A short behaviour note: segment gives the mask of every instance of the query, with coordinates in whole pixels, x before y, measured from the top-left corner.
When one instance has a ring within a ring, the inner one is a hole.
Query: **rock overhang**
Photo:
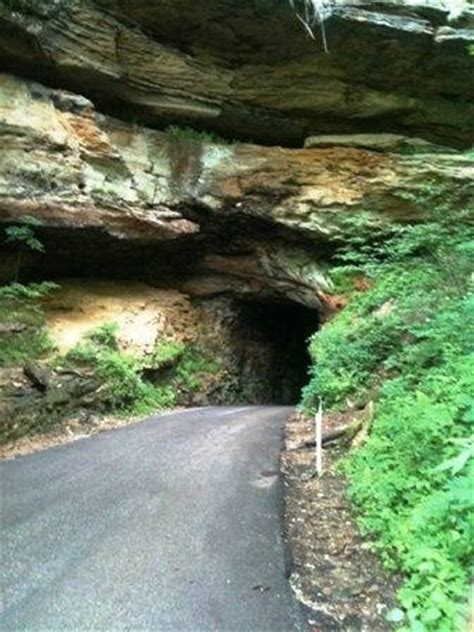
[[[230,292],[240,296],[259,296],[269,300],[286,298],[323,312],[328,307],[326,270],[336,249],[357,230],[368,239],[393,222],[419,221],[423,214],[422,193],[427,184],[436,182],[441,196],[454,191],[463,204],[472,193],[473,158],[454,150],[392,135],[313,137],[304,150],[241,144],[223,144],[167,134],[98,114],[90,100],[8,75],[1,75],[0,127],[3,137],[0,176],[0,221],[12,223],[32,214],[42,223],[38,230],[47,245],[45,257],[31,262],[30,271],[57,276],[59,270],[74,277],[81,274],[152,280],[158,278],[197,296]]]
[[[473,58],[468,55],[468,45],[474,38],[472,9],[454,23],[447,23],[447,12],[436,8],[432,2],[333,2],[325,24],[331,54],[325,54],[319,41],[308,38],[286,0],[264,0],[238,3],[222,0],[199,3],[183,0],[154,3],[113,0],[63,0],[48,7],[19,0],[0,0],[0,64],[12,71],[90,96],[104,111],[156,127],[177,123],[213,130],[226,137],[268,144],[301,146],[307,135],[388,132],[416,136],[454,147],[468,147],[474,139],[474,115]]]

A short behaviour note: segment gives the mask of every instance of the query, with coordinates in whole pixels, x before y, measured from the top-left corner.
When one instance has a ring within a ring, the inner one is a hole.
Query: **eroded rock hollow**
[[[26,253],[22,259],[21,280],[55,280],[64,288],[56,301],[56,314],[85,311],[72,289],[98,282],[91,311],[115,294],[125,302],[142,286],[142,297],[161,291],[162,311],[155,305],[156,318],[184,339],[198,339],[222,362],[219,376],[189,402],[296,402],[306,379],[308,338],[337,307],[337,297],[330,296],[327,272],[342,244],[355,238],[377,239],[382,228],[398,223],[424,221],[426,190],[441,198],[454,192],[461,203],[472,195],[473,159],[461,151],[472,143],[472,59],[465,48],[472,37],[472,10],[447,23],[447,14],[429,2],[332,3],[325,25],[331,52],[326,55],[319,42],[308,39],[287,3],[274,0],[238,3],[219,0],[199,4],[190,2],[130,3],[113,0],[58,0],[54,3],[0,0],[0,136],[0,221],[9,227],[32,215],[38,221],[35,230],[45,249],[43,254]],[[16,248],[3,242],[0,254],[1,281],[8,282],[16,274]],[[202,130],[217,132],[225,138],[203,136]]]

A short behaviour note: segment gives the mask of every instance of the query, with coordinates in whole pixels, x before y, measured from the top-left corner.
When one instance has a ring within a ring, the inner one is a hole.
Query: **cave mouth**
[[[214,385],[195,399],[190,395],[179,404],[294,405],[300,401],[301,389],[307,384],[310,361],[308,339],[319,328],[319,311],[293,297],[297,293],[290,279],[274,279],[263,274],[255,279],[259,271],[257,263],[247,271],[245,267],[215,272],[208,272],[203,263],[206,254],[216,252],[216,240],[194,236],[157,244],[109,237],[100,231],[75,230],[41,227],[38,232],[46,252],[40,257],[24,257],[20,280],[26,282],[48,280],[57,282],[60,288],[68,281],[86,285],[90,282],[123,284],[124,307],[128,302],[126,283],[144,284],[158,290],[178,292],[187,301],[199,324],[195,331],[196,337],[206,353],[217,360],[221,367],[222,383]],[[5,252],[0,259],[0,271],[6,279],[10,276],[14,252]],[[233,240],[224,251],[239,252]],[[254,246],[244,251],[246,256],[253,255],[256,250]],[[267,240],[271,242],[275,235],[266,234]],[[309,297],[307,293],[301,295],[303,300]]]
[[[300,401],[301,391],[308,381],[308,374],[311,361],[308,349],[308,340],[319,328],[319,317],[318,312],[303,305],[289,300],[244,300],[240,306],[239,333],[242,338],[242,352],[240,373],[241,385],[241,393],[248,403],[286,405],[295,405]],[[252,400],[251,384],[253,379],[257,386],[256,399]]]

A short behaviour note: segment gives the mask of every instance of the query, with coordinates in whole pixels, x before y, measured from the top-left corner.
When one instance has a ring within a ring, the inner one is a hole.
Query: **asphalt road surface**
[[[288,561],[282,537],[281,487],[278,470],[284,419],[290,409],[281,407],[209,408],[172,413],[1,464],[1,568],[3,612],[0,627],[3,632],[30,630],[35,632],[61,630],[89,631],[144,630],[203,631],[302,631],[307,629],[300,605],[294,600],[286,578]]]

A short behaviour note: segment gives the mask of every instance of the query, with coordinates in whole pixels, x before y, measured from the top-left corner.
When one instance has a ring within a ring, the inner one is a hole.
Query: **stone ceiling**
[[[188,125],[217,132],[223,137],[300,147],[307,136],[315,134],[385,132],[401,133],[460,148],[471,146],[474,138],[474,58],[468,54],[468,44],[474,40],[473,11],[452,23],[447,23],[447,12],[427,7],[428,2],[337,2],[325,23],[330,54],[324,52],[318,27],[312,41],[285,0],[162,0],[153,3],[148,0],[0,0],[0,67],[15,74],[36,79],[55,87],[67,88],[93,99],[97,106],[107,113],[159,128],[172,124]]]

